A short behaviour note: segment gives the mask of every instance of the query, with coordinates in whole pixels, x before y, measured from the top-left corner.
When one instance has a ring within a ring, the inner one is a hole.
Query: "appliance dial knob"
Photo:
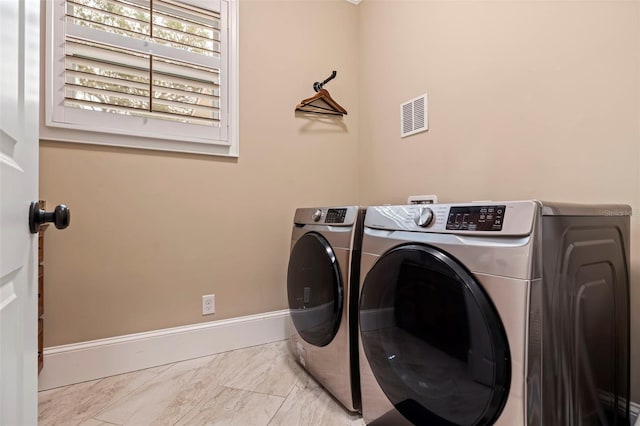
[[[428,207],[420,207],[416,212],[414,216],[414,222],[419,226],[424,228],[428,226],[431,222],[433,218],[433,214],[432,210]]]
[[[313,213],[312,218],[314,222],[318,222],[321,219],[322,215],[322,210],[318,209]]]

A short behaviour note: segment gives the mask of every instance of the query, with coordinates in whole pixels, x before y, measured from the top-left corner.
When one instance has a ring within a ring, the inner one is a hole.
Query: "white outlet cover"
[[[215,314],[215,295],[203,295],[202,298],[202,315],[208,315]]]

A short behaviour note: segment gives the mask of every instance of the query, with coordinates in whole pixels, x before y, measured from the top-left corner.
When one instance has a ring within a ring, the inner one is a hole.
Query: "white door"
[[[36,0],[0,0],[0,226],[0,426],[37,425],[37,235],[29,233],[28,216],[30,201],[38,201],[38,125],[39,83],[39,28],[40,2]]]

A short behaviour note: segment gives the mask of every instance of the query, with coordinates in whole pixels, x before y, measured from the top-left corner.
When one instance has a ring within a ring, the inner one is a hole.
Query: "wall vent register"
[[[400,105],[401,137],[403,138],[418,133],[423,132],[428,130],[427,94],[425,94],[415,98]]]

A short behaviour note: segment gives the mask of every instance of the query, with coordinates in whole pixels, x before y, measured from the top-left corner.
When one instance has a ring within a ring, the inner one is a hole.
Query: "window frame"
[[[64,16],[66,0],[46,1],[45,59],[44,114],[40,121],[40,140],[46,140],[167,151],[237,157],[239,153],[238,60],[238,0],[219,0],[221,16],[227,15],[221,21],[221,36],[223,40],[221,44],[221,114],[224,118],[221,124],[219,139],[186,136],[182,136],[180,127],[184,127],[184,133],[188,133],[191,126],[203,127],[196,124],[175,123],[161,120],[152,120],[140,117],[103,112],[100,121],[100,125],[92,128],[82,123],[65,122],[54,119],[56,112],[63,108],[72,115],[85,111],[55,104],[61,100],[61,95],[56,96],[55,90],[64,89],[64,85],[56,87],[56,73],[60,73],[60,64],[64,57],[64,46],[66,33]],[[178,0],[181,2],[207,8],[208,0]],[[166,128],[171,128],[175,134],[169,135]],[[155,129],[154,133],[149,131],[151,124]]]

